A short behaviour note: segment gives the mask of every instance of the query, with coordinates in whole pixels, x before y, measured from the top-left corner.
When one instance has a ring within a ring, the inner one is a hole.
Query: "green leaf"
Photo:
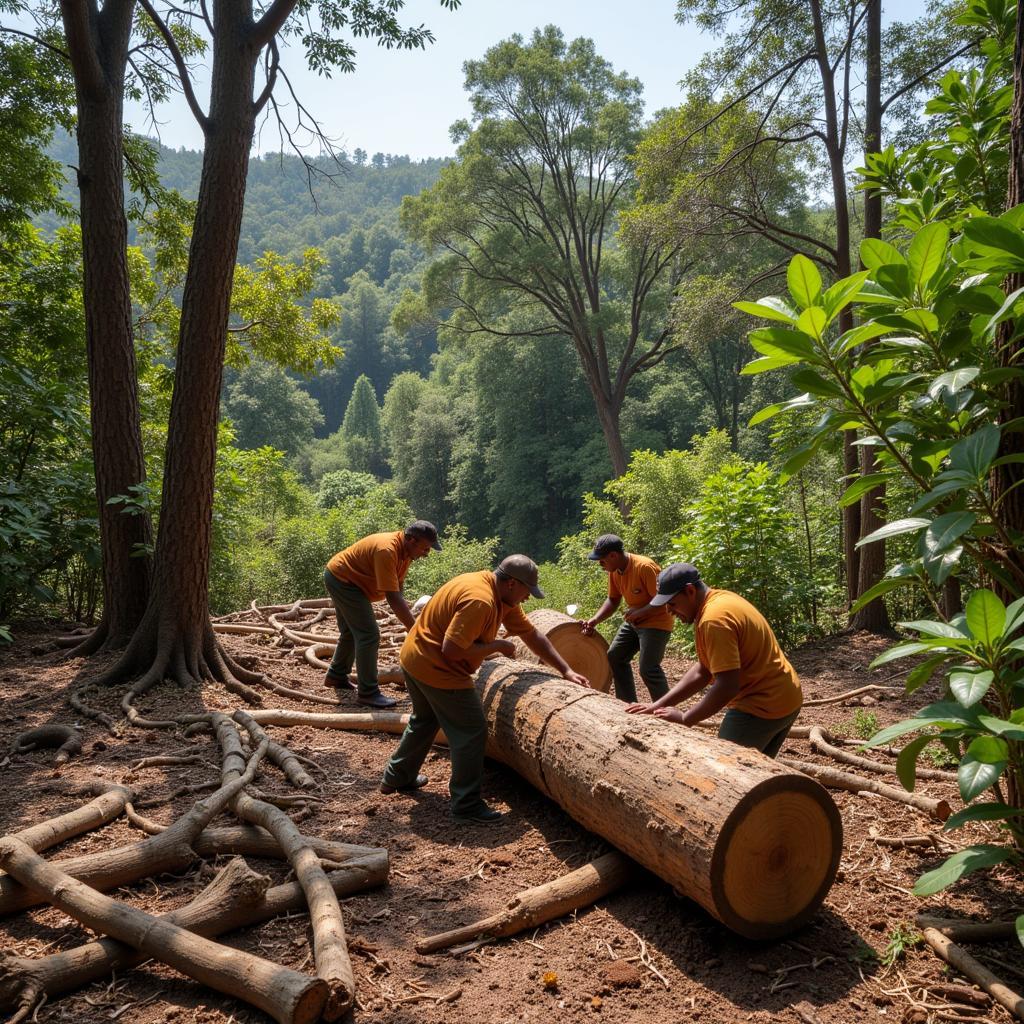
[[[976,759],[970,756],[965,756],[957,771],[957,780],[961,796],[964,802],[968,803],[989,789],[999,778],[1006,766],[1006,762],[988,763]]]
[[[792,399],[770,405],[758,411],[749,421],[749,425],[753,426],[766,421],[783,412],[796,409],[814,407],[817,403],[810,394],[806,393]]]
[[[930,723],[922,722],[915,718],[903,720],[887,727],[878,732],[864,744],[862,749],[883,745],[907,733],[917,731],[925,727]]]
[[[821,306],[810,306],[801,313],[797,322],[798,330],[820,342],[827,326],[827,319],[826,312]]]
[[[884,525],[867,536],[859,540],[856,546],[858,547],[894,536],[917,531],[930,525],[931,521],[918,517],[912,517],[898,520]]]
[[[1006,621],[1003,628],[1004,637],[1009,637],[1021,627],[1024,623],[1024,597],[1021,597],[1011,603],[1006,610]]]
[[[981,372],[979,367],[966,367],[943,373],[934,379],[928,389],[928,393],[932,398],[936,398],[940,392],[945,391],[954,394],[966,388]]]
[[[907,254],[907,260],[912,282],[917,290],[921,291],[932,278],[942,263],[949,237],[949,229],[946,223],[939,221],[927,225],[914,236]]]
[[[782,298],[772,296],[762,298],[759,302],[741,301],[733,303],[734,308],[760,318],[783,322],[791,325],[795,324],[797,314]]]
[[[822,283],[820,273],[811,260],[798,253],[790,262],[787,272],[787,282],[790,293],[800,309],[806,309],[816,304],[821,293]]]
[[[990,687],[994,678],[994,673],[990,671],[961,671],[953,671],[949,676],[950,689],[960,704],[966,707],[972,706],[982,699]]]
[[[1015,929],[1019,944],[1024,946],[1024,915],[1019,915],[1015,921]]]
[[[831,321],[860,291],[869,276],[868,270],[850,275],[834,284],[822,294],[821,303],[828,320]]]
[[[840,498],[839,503],[840,507],[846,507],[854,503],[864,494],[886,482],[888,475],[884,473],[875,473],[860,477],[852,482]]]
[[[741,375],[754,375],[797,363],[801,361],[799,357],[791,356],[779,356],[777,357],[764,357],[751,361],[744,366],[741,371]]]
[[[939,654],[931,657],[910,671],[905,682],[905,688],[908,695],[914,692],[929,681],[939,667],[948,660],[949,654]]]
[[[844,393],[840,386],[825,378],[813,370],[805,368],[793,373],[790,379],[794,386],[802,388],[810,394],[821,397],[842,398]]]
[[[951,624],[937,620],[909,620],[898,622],[900,628],[916,631],[930,637],[944,638],[959,641],[967,641],[969,636]]]
[[[892,245],[879,239],[870,238],[862,241],[860,249],[861,263],[870,270],[875,270],[879,267],[888,264],[899,264],[907,262],[900,252]]]
[[[1014,856],[1012,847],[989,844],[979,844],[960,851],[950,857],[938,868],[926,873],[919,878],[913,888],[914,894],[918,896],[928,896],[940,891],[969,873],[1005,862]]]
[[[897,776],[905,789],[910,792],[914,790],[916,783],[916,774],[917,760],[921,751],[933,738],[929,733],[915,738],[903,748],[897,758],[896,765]]]
[[[986,216],[970,217],[964,222],[963,229],[964,236],[970,243],[973,251],[998,255],[1007,254],[1024,262],[1024,234],[998,219]]]
[[[950,450],[949,457],[951,467],[969,473],[975,480],[982,481],[988,474],[991,464],[997,453],[1001,438],[1000,428],[993,424],[988,424],[969,436],[957,442]]]
[[[875,668],[906,657],[921,653],[932,649],[933,645],[923,641],[911,641],[891,647],[873,660],[870,667]]]
[[[1008,749],[1007,742],[1000,737],[983,735],[974,738],[968,747],[966,754],[980,762],[988,764],[1005,764],[1008,759]]]
[[[1024,727],[1016,723],[985,714],[979,714],[977,720],[979,726],[989,732],[1013,741],[1019,741],[1024,740]]]
[[[801,360],[808,360],[814,357],[814,348],[811,338],[800,330],[791,330],[784,328],[768,327],[754,330],[749,333],[748,337],[753,348],[764,355],[773,356],[781,355],[794,356]]]
[[[875,272],[875,280],[880,285],[892,296],[909,301],[913,300],[913,290],[909,270],[906,264],[889,264],[877,268]]]
[[[966,823],[974,821],[988,821],[997,820],[1024,815],[1024,808],[1015,808],[1009,805],[995,801],[975,804],[961,810],[951,816],[943,825],[943,830],[947,831],[957,828]]]
[[[974,590],[965,607],[967,625],[973,637],[991,647],[1002,635],[1006,620],[1006,608],[995,593],[987,589]]]
[[[836,341],[835,350],[835,356],[843,355],[853,348],[865,342],[882,336],[891,332],[892,328],[877,321],[869,321],[843,333]]]
[[[973,526],[977,518],[973,512],[959,511],[944,514],[936,518],[927,528],[922,539],[924,553],[933,557],[950,550],[962,535]]]

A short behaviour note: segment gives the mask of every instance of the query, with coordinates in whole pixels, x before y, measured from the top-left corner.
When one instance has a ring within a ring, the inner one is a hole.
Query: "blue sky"
[[[678,82],[711,44],[694,27],[676,25],[674,0],[493,0],[464,0],[460,10],[444,10],[436,0],[408,0],[402,16],[407,24],[425,24],[433,30],[437,41],[424,52],[388,51],[363,43],[356,72],[324,80],[299,65],[297,49],[286,56],[288,71],[304,104],[319,118],[327,134],[350,151],[359,146],[368,152],[408,154],[414,159],[454,153],[447,130],[454,121],[470,114],[461,72],[464,61],[481,57],[488,47],[518,31],[526,37],[536,28],[553,22],[570,38],[586,35],[594,40],[597,51],[617,69],[638,77],[644,83],[648,113],[682,101]],[[202,137],[185,104],[178,99],[160,109],[160,137],[166,146],[200,149]],[[279,149],[277,130],[268,124],[257,146],[262,152]],[[135,128],[150,131],[140,107],[127,109],[126,118]],[[200,80],[198,91],[205,107],[207,85]]]

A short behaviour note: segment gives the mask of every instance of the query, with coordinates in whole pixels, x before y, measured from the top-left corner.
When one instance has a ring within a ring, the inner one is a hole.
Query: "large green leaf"
[[[934,398],[942,391],[955,393],[967,387],[982,371],[977,367],[963,367],[955,370],[944,372],[934,379],[928,389],[928,394]]]
[[[741,375],[754,375],[797,363],[801,361],[798,356],[775,356],[756,359],[745,364],[741,371]]]
[[[1021,597],[1011,603],[1006,610],[1006,620],[1003,629],[1004,637],[1009,637],[1021,627],[1024,623],[1024,597]]]
[[[990,687],[994,678],[994,673],[988,670],[982,671],[969,671],[959,670],[951,673],[949,679],[951,691],[960,704],[966,707],[972,706],[982,699]]]
[[[929,579],[934,586],[941,586],[954,572],[958,566],[964,550],[962,544],[957,544],[952,547],[930,554],[925,554],[922,558],[922,564]]]
[[[796,409],[812,407],[818,403],[812,398],[810,394],[806,393],[783,402],[775,403],[759,410],[749,421],[749,425],[753,426],[766,421],[783,412],[790,411]]]
[[[851,275],[838,281],[825,291],[821,298],[821,304],[828,320],[831,321],[860,291],[869,276],[869,271],[863,271]]]
[[[767,327],[751,331],[748,336],[750,343],[755,350],[769,356],[782,355],[793,355],[804,361],[814,357],[813,339],[800,330],[772,327]]]
[[[949,453],[951,467],[970,473],[975,480],[981,481],[987,476],[990,466],[998,451],[1001,438],[1000,428],[993,424],[989,424],[954,444]]]
[[[843,398],[844,392],[839,385],[808,368],[803,368],[793,373],[790,379],[794,386],[802,388],[810,394],[822,397]]]
[[[1024,725],[1016,723],[985,714],[979,714],[977,720],[978,725],[989,732],[1012,741],[1024,741]]]
[[[898,625],[903,629],[916,631],[930,637],[945,638],[960,641],[969,640],[969,636],[954,625],[938,620],[908,620],[899,622]]]
[[[1024,815],[1024,808],[1015,808],[1009,805],[995,801],[977,803],[961,810],[951,816],[943,825],[943,831],[952,830],[968,822],[997,820]]]
[[[873,660],[870,667],[876,668],[894,661],[933,649],[934,645],[926,641],[911,641],[891,647]]]
[[[858,547],[894,536],[917,531],[930,525],[930,520],[917,517],[912,517],[894,521],[885,525],[858,541],[856,546]]]
[[[797,254],[792,259],[787,270],[787,284],[791,295],[800,309],[805,309],[815,304],[820,296],[822,284],[820,273],[812,261],[801,254]]]
[[[957,511],[941,515],[929,524],[922,538],[923,553],[933,557],[951,549],[961,536],[973,526],[977,518],[974,513],[966,511]]]
[[[929,681],[939,667],[947,661],[951,655],[945,653],[931,656],[909,672],[905,682],[905,688],[908,695],[914,692]]]
[[[908,267],[904,264],[888,264],[875,269],[875,280],[890,294],[898,298],[913,301],[913,289]]]
[[[937,221],[925,226],[914,236],[907,254],[907,260],[913,285],[920,291],[932,278],[942,263],[949,237],[949,229],[946,223]]]
[[[979,216],[970,218],[964,222],[963,231],[973,251],[998,255],[1005,254],[1024,262],[1024,234],[1003,221],[992,217]]]
[[[1009,751],[1007,741],[1001,737],[995,736],[982,735],[974,738],[969,745],[965,754],[980,762],[990,764],[1004,764],[1008,759]]]
[[[868,740],[861,749],[866,749],[887,744],[892,740],[904,735],[927,727],[931,723],[923,722],[915,718],[900,721],[881,730]]]
[[[821,306],[810,306],[801,313],[797,322],[798,329],[816,340],[820,341],[827,326],[827,319],[826,312]]]
[[[759,302],[741,301],[733,303],[734,308],[754,316],[786,323],[791,325],[795,323],[797,314],[783,299],[775,296],[763,297]]]
[[[995,593],[987,589],[974,590],[967,603],[965,610],[967,625],[975,639],[989,646],[993,646],[1002,635],[1006,621],[1006,608]]]
[[[901,783],[906,790],[912,792],[916,784],[916,770],[918,757],[922,749],[934,738],[927,734],[915,738],[903,748],[897,758],[896,765],[897,775]]]
[[[892,245],[880,239],[869,238],[862,241],[860,248],[861,263],[870,270],[875,270],[879,267],[888,264],[900,264],[906,262],[902,254]]]
[[[940,891],[967,874],[1007,861],[1013,857],[1014,853],[1011,847],[988,844],[979,844],[960,851],[949,858],[938,868],[926,873],[919,878],[913,888],[914,894],[918,896],[928,896]]]
[[[989,763],[981,761],[966,755],[957,770],[957,782],[963,802],[968,803],[993,786],[1002,773],[1006,766],[1006,762]]]
[[[841,334],[835,343],[834,354],[838,356],[843,355],[851,349],[864,342],[878,338],[891,332],[892,328],[886,324],[882,324],[876,321],[869,321]]]
[[[840,507],[845,507],[851,505],[867,492],[886,482],[888,475],[884,473],[876,473],[859,477],[850,484],[839,500]]]

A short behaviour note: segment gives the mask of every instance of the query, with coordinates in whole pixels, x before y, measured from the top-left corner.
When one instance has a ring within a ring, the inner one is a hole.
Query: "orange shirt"
[[[412,560],[404,554],[404,531],[396,531],[368,535],[332,557],[326,568],[339,580],[358,586],[366,595],[371,602],[383,600],[386,592],[400,591]]]
[[[610,599],[624,598],[629,608],[638,608],[647,605],[656,593],[657,576],[661,570],[657,563],[645,556],[628,552],[626,566],[621,572],[616,570],[608,573],[608,595]],[[638,628],[651,628],[668,631],[673,630],[674,618],[666,607],[652,609],[650,614],[634,625]]]
[[[694,633],[698,658],[701,664],[713,674],[740,669],[740,692],[728,706],[758,717],[768,719],[783,718],[802,707],[802,692],[798,676],[783,653],[766,619],[753,605],[740,595],[724,590],[710,589],[694,624]]]
[[[468,650],[474,642],[489,643],[495,639],[501,625],[509,636],[523,636],[534,629],[520,606],[505,605],[500,599],[497,579],[492,571],[480,571],[456,576],[442,586],[429,600],[404,641],[400,654],[400,663],[403,669],[420,682],[443,689],[467,689],[473,687],[473,676],[485,658]],[[442,643],[447,638],[466,652],[466,666],[452,664],[442,655]]]

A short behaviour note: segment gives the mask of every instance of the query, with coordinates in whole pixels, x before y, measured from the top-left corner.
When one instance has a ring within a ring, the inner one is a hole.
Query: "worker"
[[[399,657],[413,711],[400,742],[385,769],[379,791],[385,794],[421,789],[429,781],[419,770],[440,727],[447,737],[451,760],[450,792],[452,815],[458,823],[492,823],[501,819],[502,813],[486,804],[481,795],[486,729],[484,711],[472,678],[484,660],[495,655],[513,657],[516,651],[510,637],[519,637],[529,649],[569,681],[582,686],[589,685],[587,678],[573,670],[519,608],[528,597],[543,598],[536,564],[524,554],[507,556],[494,571],[479,571],[456,576],[433,594],[408,634]],[[504,627],[506,638],[498,639],[499,627]]]
[[[323,684],[328,687],[357,689],[357,703],[371,708],[384,709],[394,707],[398,701],[384,695],[379,689],[377,660],[380,641],[380,633],[372,605],[374,601],[386,600],[397,618],[409,629],[416,620],[403,594],[404,581],[412,561],[428,555],[431,550],[441,550],[436,526],[424,520],[417,520],[403,530],[371,534],[333,556],[325,569],[324,582],[337,614],[339,640]],[[348,676],[355,664],[357,685],[353,687]]]
[[[636,702],[637,696],[631,661],[639,653],[639,672],[653,700],[664,696],[668,689],[668,682],[661,664],[674,624],[672,616],[666,609],[655,607],[651,602],[656,593],[656,582],[660,567],[654,560],[642,555],[626,552],[621,538],[614,534],[606,534],[597,538],[588,558],[599,563],[608,575],[607,597],[594,615],[580,624],[582,633],[588,636],[594,633],[596,625],[612,616],[625,598],[627,611],[607,653],[614,681],[616,698],[629,703]]]
[[[737,593],[706,586],[693,564],[677,563],[666,567],[657,578],[657,593],[651,603],[657,607],[665,606],[680,620],[693,626],[698,661],[667,694],[649,704],[634,704],[626,709],[629,714],[648,714],[687,726],[700,722],[727,707],[718,737],[758,750],[774,759],[803,706],[800,679],[780,648],[773,631],[761,612]],[[683,712],[674,706],[707,687],[701,699]]]

